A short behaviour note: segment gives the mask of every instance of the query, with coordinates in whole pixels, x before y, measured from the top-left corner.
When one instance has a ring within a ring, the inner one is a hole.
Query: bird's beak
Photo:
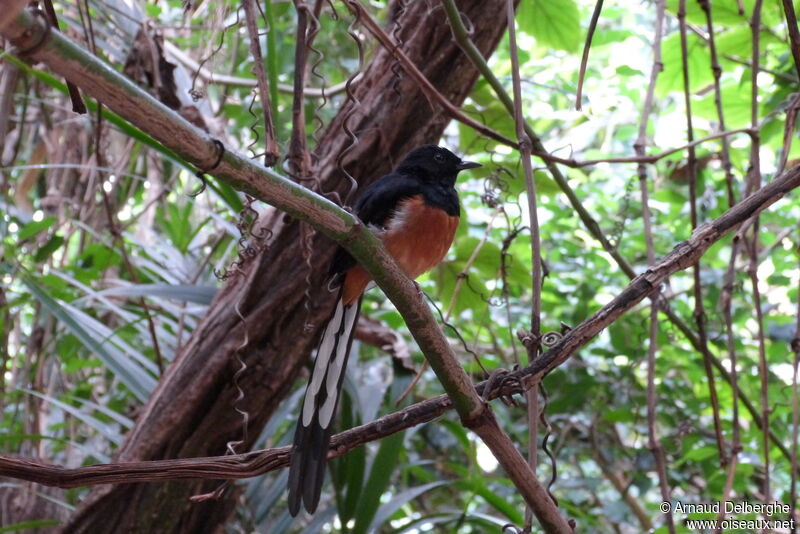
[[[482,164],[475,162],[465,161],[461,161],[456,167],[459,171],[464,170],[481,167],[483,165]]]

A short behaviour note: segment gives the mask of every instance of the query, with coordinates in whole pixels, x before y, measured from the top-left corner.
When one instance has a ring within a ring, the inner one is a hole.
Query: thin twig
[[[571,158],[563,158],[555,156],[548,152],[533,152],[533,154],[545,161],[562,164],[569,167],[576,168],[580,168],[605,163],[621,163],[652,164],[675,153],[696,147],[709,141],[722,138],[741,133],[751,134],[753,130],[749,127],[719,132],[655,154],[645,155],[646,154],[624,157],[614,157],[586,160],[578,160]]]
[[[507,0],[506,4],[514,102],[514,119],[524,173],[528,208],[532,264],[531,281],[531,335],[534,341],[526,346],[529,364],[538,357],[541,346],[541,300],[542,278],[540,234],[537,209],[537,196],[531,160],[532,144],[526,132],[522,109],[522,94],[521,90],[519,56],[516,38],[514,0]],[[538,384],[526,392],[528,425],[528,463],[531,469],[535,473],[538,448],[538,426],[540,417],[538,403]],[[532,509],[527,507],[525,529],[530,533]],[[557,473],[554,468],[553,477]]]
[[[311,161],[306,142],[304,89],[305,85],[305,75],[308,49],[307,32],[309,9],[303,0],[294,0],[297,15],[296,26],[295,61],[294,68],[294,88],[292,112],[292,127],[287,160],[289,165],[290,172],[303,181],[311,175]]]
[[[731,379],[730,383],[733,390],[732,442],[727,466],[726,480],[721,501],[725,503],[729,501],[738,462],[738,455],[741,450],[738,389],[738,374],[733,330],[731,293],[733,288],[734,271],[738,250],[739,240],[734,238],[722,296],[722,312],[725,320],[727,336],[726,343],[731,366],[730,373]],[[705,12],[712,71],[714,79],[714,96],[720,130],[725,131],[724,109],[722,102],[722,92],[720,82],[722,70],[718,60],[712,14],[712,5],[710,0],[698,0],[701,8]],[[726,188],[729,208],[736,204],[736,197],[727,137],[721,137],[721,144],[722,148],[721,155],[722,165],[725,172]],[[718,533],[726,514],[724,506],[718,515]]]
[[[727,502],[732,488],[732,484],[738,462],[738,455],[742,450],[740,433],[739,400],[737,357],[733,327],[732,308],[732,296],[736,272],[735,268],[739,250],[740,239],[734,237],[731,247],[731,253],[723,284],[723,288],[720,303],[726,327],[726,344],[730,365],[730,382],[733,393],[732,422],[732,439],[728,469],[722,502]],[[724,508],[717,517],[720,522],[726,517]],[[735,200],[729,190],[730,207],[735,206]]]
[[[86,106],[82,98],[79,90],[77,86],[69,80],[65,80],[68,92],[72,105],[72,111],[79,114],[86,114],[87,112]],[[44,11],[51,25],[55,30],[60,31],[59,21],[51,0],[43,0]]]
[[[754,304],[757,322],[759,361],[759,371],[761,387],[761,415],[764,432],[762,441],[764,465],[763,493],[765,502],[771,502],[769,438],[767,432],[769,428],[769,417],[768,368],[767,364],[762,306],[758,278],[759,219],[757,215],[752,219],[753,233],[747,248],[750,255],[750,263],[747,271],[751,281]],[[760,40],[762,0],[756,0],[754,6],[750,22],[752,39],[752,59],[754,67],[751,71],[751,125],[758,122],[758,66],[760,62]],[[750,156],[750,170],[746,187],[746,196],[760,187],[761,183],[760,156],[760,138],[757,134],[752,137]]]
[[[782,173],[788,163],[788,158],[794,136],[795,126],[798,113],[800,110],[800,94],[795,94],[789,107],[786,112],[786,118],[784,126],[784,134],[780,160],[776,170],[776,174]]]
[[[767,68],[761,65],[756,65],[755,68],[758,72],[763,72],[772,75],[773,77],[781,79],[794,84],[798,84],[798,77],[790,75],[785,72],[778,71]],[[723,54],[722,57],[732,62],[743,65],[749,68],[754,68],[753,62],[730,54]]]
[[[692,272],[693,276],[694,316],[700,345],[706,348],[702,351],[704,369],[708,383],[709,395],[712,408],[715,433],[719,455],[720,463],[723,467],[727,463],[725,443],[722,430],[719,406],[714,373],[709,350],[707,349],[706,316],[704,308],[700,264],[693,265]],[[687,39],[686,6],[686,0],[680,0],[677,14],[679,22],[683,80],[683,89],[687,130],[687,140],[690,144],[694,140],[689,73],[689,60]],[[689,180],[689,196],[691,227],[693,232],[698,226],[696,185],[697,179],[697,160],[694,145],[688,147],[687,152],[688,160],[687,164]]]
[[[790,0],[782,0],[783,9],[787,25],[787,30],[789,34],[790,48],[794,61],[795,68],[800,78],[800,31],[798,31],[798,27],[797,16],[794,9],[793,2]]]
[[[708,40],[711,59],[711,65],[714,81],[714,97],[720,132],[726,131],[720,81],[722,70],[718,60],[712,17],[712,11],[711,0],[697,0],[705,13],[708,33]],[[732,206],[735,202],[735,197],[733,185],[733,180],[732,165],[730,159],[728,136],[720,137],[722,150],[721,151],[721,161],[725,174],[729,205]]]
[[[602,9],[603,4],[603,0],[596,0],[595,7],[590,21],[582,55],[579,73],[579,77],[577,86],[575,106],[579,112],[582,108],[582,98],[583,86],[588,59],[592,41]]]
[[[650,532],[655,528],[648,512],[638,498],[631,493],[630,489],[632,485],[629,479],[630,475],[627,476],[606,459],[606,452],[609,448],[605,445],[601,445],[598,438],[596,426],[592,425],[588,430],[591,439],[592,445],[593,458],[603,474],[619,494],[622,499],[628,506],[637,518],[642,528],[642,532]]]
[[[256,79],[264,117],[265,150],[264,159],[265,166],[269,167],[275,164],[279,157],[279,153],[274,125],[272,117],[272,105],[269,84],[264,67],[264,62],[260,47],[260,42],[256,14],[255,0],[244,0],[243,4],[249,41],[250,51],[253,61],[253,71]]]
[[[496,208],[492,214],[487,224],[483,235],[467,260],[457,278],[455,286],[444,316],[445,321],[449,320],[454,309],[465,280],[469,275],[469,270],[477,259],[480,252],[491,234],[494,222],[502,209]]]
[[[97,184],[102,197],[108,225],[113,241],[117,245],[124,264],[134,284],[139,284],[140,280],[127,252],[125,242],[122,238],[122,233],[114,215],[109,196],[104,187],[104,182],[102,178],[103,166],[100,145],[100,140],[102,129],[102,104],[97,109],[95,121],[95,137],[94,142],[95,155],[98,166],[97,172],[101,177]],[[140,296],[138,300],[145,316],[155,355],[156,363],[160,374],[164,373],[165,366],[155,325],[149,306],[144,297]]]
[[[335,160],[337,168],[349,181],[350,187],[342,202],[343,205],[349,205],[350,199],[358,187],[358,183],[354,176],[348,172],[345,166],[345,159],[348,153],[354,150],[359,142],[358,135],[350,125],[350,121],[355,117],[361,106],[361,102],[356,94],[352,83],[355,78],[355,74],[348,79],[346,86],[346,102],[344,106],[344,115],[341,124],[341,129],[348,139],[348,144],[337,153]],[[358,57],[358,73],[363,72],[365,65],[365,53],[362,35],[355,30],[361,19],[360,12],[356,10],[353,19],[347,27],[347,32],[356,45]],[[345,4],[349,5],[357,0],[345,0]]]
[[[657,348],[659,303],[657,298],[651,298],[650,307],[649,341],[647,357],[647,410],[648,446],[654,457],[657,470],[662,501],[670,502],[671,496],[663,448],[658,437],[656,415],[655,369]],[[653,62],[647,91],[640,120],[638,134],[634,147],[637,155],[644,155],[647,141],[647,127],[652,109],[656,84],[659,73],[663,70],[661,50],[665,12],[665,0],[657,0],[656,5],[655,32],[653,46]],[[652,226],[647,179],[647,169],[644,163],[640,163],[637,168],[642,206],[642,215],[646,244],[648,266],[655,265],[655,249],[653,241]],[[665,515],[668,530],[671,534],[675,533],[674,518],[670,508]]]
[[[474,129],[479,133],[508,146],[515,147],[516,143],[486,126],[480,123],[464,113],[461,109],[450,102],[445,96],[441,94],[408,57],[398,45],[383,29],[371,15],[358,1],[346,1],[345,5],[355,14],[359,16],[364,27],[395,57],[406,72],[418,85],[429,100],[439,103],[447,114],[452,118]]]
[[[800,365],[800,281],[798,281],[797,301],[797,305],[795,329],[795,335],[791,342],[791,347],[794,357],[793,366],[792,389],[792,427],[791,464],[792,466],[790,488],[790,501],[791,515],[795,522],[792,529],[793,534],[797,531],[796,523],[798,518],[797,501],[797,480],[798,458],[798,428],[800,416],[799,412],[800,410],[798,399],[798,368]],[[800,268],[800,249],[798,249],[798,265]]]

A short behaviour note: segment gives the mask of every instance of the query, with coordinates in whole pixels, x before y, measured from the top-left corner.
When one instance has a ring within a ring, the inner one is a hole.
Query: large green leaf
[[[21,227],[17,234],[17,237],[19,241],[25,240],[51,227],[56,221],[55,217],[50,216],[44,218],[40,221],[31,221]]]
[[[662,44],[662,62],[665,68],[658,77],[657,86],[657,94],[662,98],[674,91],[682,91],[684,82],[682,56],[681,41],[679,33],[672,33],[669,37],[665,38]],[[689,33],[687,37],[687,48],[688,56],[687,67],[690,91],[695,92],[712,82],[713,78],[710,55],[705,41],[693,33]]]
[[[85,315],[75,308],[69,309],[62,303],[50,297],[47,293],[32,277],[26,276],[21,280],[37,300],[51,313],[72,333],[81,341],[88,350],[100,358],[108,368],[140,401],[144,402],[149,396],[156,384],[155,379],[145,371],[142,367],[111,343],[98,337],[91,330],[86,328],[86,321],[80,321]]]
[[[119,430],[112,425],[104,422],[83,410],[77,407],[50,396],[34,391],[24,390],[29,394],[40,398],[58,407],[93,428],[108,439],[108,440],[116,445],[120,444],[122,440],[122,436]]]
[[[359,446],[331,462],[330,469],[336,492],[337,507],[340,520],[345,524],[349,524],[360,506],[366,468],[366,446]],[[357,392],[355,388],[345,388],[343,390],[340,410],[341,428],[351,428],[361,423],[360,405],[357,401]]]
[[[522,0],[518,6],[517,19],[521,30],[533,36],[542,44],[570,52],[576,52],[583,42],[585,37],[581,32],[580,23],[580,14],[576,3],[572,0]]]
[[[34,520],[21,522],[5,526],[0,526],[0,533],[29,532],[40,529],[45,529],[48,527],[56,527],[62,522],[57,519],[41,519],[39,520]]]
[[[418,486],[409,488],[396,494],[390,499],[386,503],[382,504],[376,513],[368,532],[377,532],[380,526],[384,524],[392,515],[409,502],[430,490],[448,483],[447,481],[437,481]]]
[[[397,467],[405,436],[405,432],[399,432],[382,440],[378,451],[372,463],[369,476],[362,492],[362,497],[355,515],[355,525],[353,529],[353,534],[366,534],[378,510],[381,497],[388,486],[391,476]]]
[[[218,289],[213,286],[207,286],[187,284],[176,284],[156,283],[154,284],[134,284],[106,289],[96,292],[97,296],[154,297],[178,300],[180,301],[206,305],[210,304]]]

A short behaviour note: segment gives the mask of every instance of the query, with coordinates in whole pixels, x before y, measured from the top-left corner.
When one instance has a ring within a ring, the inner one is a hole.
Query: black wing
[[[382,177],[365,189],[356,202],[354,209],[355,213],[365,224],[383,227],[387,225],[389,220],[400,202],[405,199],[422,193],[420,181],[407,175],[393,172]],[[357,262],[340,246],[334,256],[330,269],[330,275],[335,276],[343,273]]]
[[[355,206],[355,212],[362,221],[368,225],[385,226],[400,202],[405,199],[421,193],[421,186],[420,181],[405,174],[392,173],[384,176],[369,186],[358,199]]]

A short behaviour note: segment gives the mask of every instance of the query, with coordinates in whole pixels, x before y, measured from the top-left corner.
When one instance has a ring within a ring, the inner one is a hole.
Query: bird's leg
[[[421,287],[419,283],[415,280],[411,280],[414,285],[420,296],[424,296],[424,292]]]

